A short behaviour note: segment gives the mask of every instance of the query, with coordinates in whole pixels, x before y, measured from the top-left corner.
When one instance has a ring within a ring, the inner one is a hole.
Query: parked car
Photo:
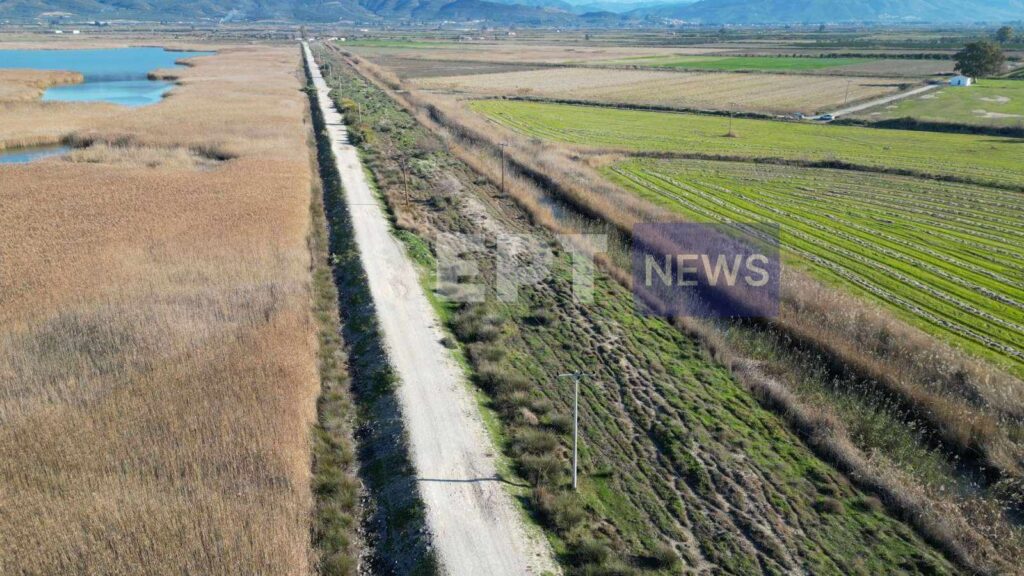
[[[834,120],[835,119],[833,115],[831,114],[826,114],[819,117],[819,120],[823,122],[830,122]]]

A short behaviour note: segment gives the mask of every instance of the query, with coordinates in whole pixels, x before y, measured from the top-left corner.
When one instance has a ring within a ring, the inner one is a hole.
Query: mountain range
[[[705,24],[759,24],[877,22],[894,23],[933,22],[998,22],[1024,20],[1024,0],[702,0],[684,3],[660,3],[656,0],[1,0],[0,19],[51,19],[63,14],[75,19],[96,19],[256,21],[295,21],[315,22],[395,20],[441,21],[480,20],[521,25],[587,25],[596,26],[658,21],[681,21]]]
[[[992,22],[1024,20],[1024,0],[701,0],[695,3],[666,5],[638,10],[632,13],[681,20],[698,23],[727,24],[839,23],[861,22],[911,23],[920,22],[946,23],[987,21]]]

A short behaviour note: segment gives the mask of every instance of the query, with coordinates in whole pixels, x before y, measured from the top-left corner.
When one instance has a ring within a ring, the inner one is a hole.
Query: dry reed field
[[[427,89],[452,91],[491,96],[525,96],[637,105],[753,111],[770,113],[815,112],[842,105],[845,101],[854,102],[899,92],[901,85],[915,82],[910,80],[802,75],[797,77],[777,74],[676,72],[643,70],[621,70],[586,68],[550,68],[538,70],[416,79],[414,85]]]
[[[39,99],[45,89],[55,85],[79,83],[83,80],[82,75],[75,72],[11,69],[0,69],[0,102],[7,102],[31,100]]]
[[[108,106],[29,103],[0,107],[0,143],[19,138],[17,127],[36,140],[68,136],[84,148],[67,157],[0,169],[0,574],[308,574],[315,559],[310,549],[309,437],[318,387],[315,334],[310,309],[308,233],[312,184],[297,49],[290,47],[227,48],[178,72],[181,84],[162,104],[129,111]],[[86,118],[63,124],[85,110]]]

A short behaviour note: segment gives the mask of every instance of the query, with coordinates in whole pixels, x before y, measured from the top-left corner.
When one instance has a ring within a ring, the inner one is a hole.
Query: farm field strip
[[[993,316],[956,297],[963,295],[949,295],[903,273],[889,262],[882,264],[873,260],[857,251],[858,246],[866,250],[869,245],[865,242],[851,242],[848,236],[798,218],[780,209],[761,206],[750,202],[748,197],[739,194],[738,201],[732,203],[733,211],[740,216],[766,221],[788,218],[790,227],[785,229],[787,233],[798,237],[809,245],[814,246],[830,233],[846,240],[846,242],[833,241],[830,247],[833,254],[831,259],[835,261],[845,258],[847,262],[852,261],[868,267],[870,272],[885,271],[898,282],[912,285],[921,290],[941,299],[965,312],[981,316],[987,320],[1002,325],[1011,330],[1024,332],[1018,325]],[[654,173],[646,174],[659,178],[673,186],[704,197],[724,208],[728,203],[718,200],[715,191],[710,192],[684,184],[669,177]],[[696,184],[709,187],[707,184],[698,180]]]
[[[605,70],[581,67],[566,67],[513,71],[484,74],[453,74],[447,77],[437,76],[416,80],[416,86],[429,89],[458,91],[481,95],[525,95],[599,102],[684,108],[724,109],[784,114],[799,111],[809,113],[841,106],[846,102],[870,100],[898,93],[903,86],[918,82],[912,79],[882,79],[875,77],[796,76],[792,75],[720,72],[677,72],[661,70]]]
[[[1024,307],[1024,302],[1012,299],[1024,296],[1024,291],[1012,280],[995,271],[960,258],[957,251],[935,250],[918,241],[909,240],[904,237],[886,233],[878,226],[872,228],[855,222],[852,210],[848,207],[839,211],[829,207],[837,204],[823,205],[805,196],[776,193],[764,188],[757,190],[758,196],[773,200],[775,206],[801,206],[803,214],[813,214],[823,216],[836,223],[861,233],[854,236],[836,229],[836,234],[856,242],[879,238],[886,240],[878,246],[879,251],[891,257],[913,264],[923,266],[931,272],[970,289],[985,291],[987,296],[1017,307]],[[1007,293],[1013,293],[1013,297],[990,292],[986,287],[967,282],[970,278],[960,274],[965,268],[975,274],[984,276],[1001,284],[1000,288]],[[778,211],[750,197],[738,194],[739,197],[768,210]],[[733,193],[724,187],[701,182],[728,194]],[[885,212],[889,216],[902,219],[902,214],[895,212]],[[930,257],[941,267],[936,267],[927,262]],[[818,223],[808,220],[807,224],[819,227]],[[789,216],[799,218],[794,211]],[[897,251],[900,247],[905,248],[906,252]],[[908,224],[913,224],[912,220],[908,218]]]
[[[730,190],[701,181],[695,181],[700,185],[717,190],[725,194],[733,193],[738,200],[756,208],[759,214],[765,212],[800,223],[826,236],[830,234],[866,249],[874,250],[890,258],[903,262],[907,266],[900,266],[890,262],[889,269],[897,268],[914,272],[915,267],[923,269],[930,273],[932,277],[922,278],[915,277],[906,281],[922,287],[921,280],[940,285],[948,292],[956,292],[955,297],[963,300],[949,299],[950,303],[976,313],[966,301],[988,305],[987,298],[1011,306],[1010,312],[1021,310],[1022,303],[990,289],[983,285],[970,282],[971,278],[965,278],[952,273],[941,266],[935,266],[930,262],[945,263],[943,257],[932,252],[910,245],[906,252],[890,249],[891,244],[877,240],[888,238],[883,234],[834,217],[829,217],[834,223],[863,233],[854,234],[820,224],[815,220],[803,217],[794,212],[781,209],[755,200],[750,196],[734,193]],[[1023,326],[1001,318],[989,319],[1012,330],[1024,331]],[[957,285],[967,291],[954,287],[949,290],[950,284]],[[999,282],[1008,282],[1004,278],[996,277]],[[950,266],[953,270],[958,270],[958,266]]]
[[[936,236],[963,247],[954,252],[960,254],[966,251],[975,257],[989,262],[994,268],[1008,273],[1012,271],[1024,274],[1024,267],[1011,260],[1021,258],[1021,252],[1018,248],[1022,243],[1013,239],[1019,235],[1017,230],[994,225],[989,222],[958,216],[959,212],[952,210],[947,214],[937,211],[928,211],[916,209],[917,204],[894,199],[888,203],[869,199],[870,195],[865,191],[856,205],[849,208],[866,215],[870,215],[883,222],[892,217],[900,217],[913,225],[890,229],[891,234],[914,241],[927,241]],[[817,193],[828,197],[839,206],[846,200],[845,195],[826,190]],[[991,216],[991,220],[997,220],[996,216]]]
[[[1024,237],[1024,232],[1016,226],[1016,217],[1003,215],[996,211],[1024,211],[1024,205],[987,203],[978,197],[971,206],[965,200],[951,199],[944,194],[945,202],[936,202],[932,196],[915,195],[912,190],[906,188],[900,191],[900,195],[895,196],[890,192],[877,192],[869,185],[859,185],[855,183],[847,183],[846,188],[857,188],[855,205],[859,208],[865,205],[875,206],[883,209],[894,206],[911,213],[919,215],[925,220],[936,217],[947,218],[954,215],[958,220],[973,226],[980,226],[998,231],[1002,234]],[[842,202],[847,196],[833,190],[826,189],[816,192],[831,196],[834,200]]]
[[[834,209],[823,208],[811,202],[783,197],[783,201],[796,205],[800,205],[861,232],[869,237],[878,237],[912,251],[916,251],[936,259],[954,274],[966,269],[975,274],[981,275],[1002,284],[1004,289],[1018,297],[1020,292],[1016,281],[1003,275],[1007,273],[1024,273],[1024,269],[1011,263],[1006,266],[985,253],[972,254],[987,265],[980,266],[961,257],[964,253],[962,249],[950,251],[933,249],[924,245],[929,239],[910,228],[902,232],[904,226],[911,224],[910,220],[892,233],[883,232],[876,228],[859,224],[851,220],[846,220],[842,214],[851,214],[847,209],[837,215]],[[862,210],[862,214],[878,214],[891,218],[900,218],[901,214],[897,212],[887,212],[873,213],[867,210]],[[992,297],[1017,306],[1024,305],[1020,302],[1012,301],[994,293]],[[958,275],[953,278],[953,282],[962,283],[962,278]],[[1007,257],[1017,257],[1012,252],[1006,251],[1003,255]],[[886,222],[885,218],[877,216],[877,221]],[[949,274],[941,271],[937,274]],[[1006,270],[1007,266],[1014,270]],[[764,194],[767,198],[772,195]],[[998,267],[998,271],[991,268]]]
[[[1013,250],[1020,244],[1013,239],[1021,236],[1021,232],[1013,227],[1013,223],[991,213],[967,211],[951,206],[945,207],[917,199],[906,199],[900,196],[893,196],[891,192],[876,194],[869,186],[861,186],[852,182],[844,182],[847,191],[840,192],[835,190],[810,188],[798,186],[800,190],[828,197],[836,205],[881,219],[897,214],[915,224],[945,227],[944,231],[930,229],[928,234],[950,232],[946,237],[956,242],[981,248],[1001,250],[1000,245],[1010,251],[1011,256],[1019,256],[1019,251]],[[912,227],[890,230],[895,234],[918,238],[922,229]],[[854,190],[857,196],[851,202],[849,190]],[[1002,209],[1012,212],[1022,210],[1018,208],[1007,207]],[[989,242],[972,242],[983,239]],[[982,257],[991,258],[989,253]]]
[[[963,338],[1019,360],[1024,360],[1024,329],[1012,319],[1022,319],[1021,308],[992,298],[980,298],[978,293],[961,286],[950,286],[949,277],[936,274],[936,266],[908,258],[879,241],[874,242],[844,230],[843,222],[829,219],[830,227],[817,224],[813,218],[781,209],[769,203],[752,201],[752,197],[715,185],[709,185],[664,163],[657,166],[642,162],[631,162],[611,169],[626,183],[672,199],[683,212],[716,221],[776,221],[783,225],[786,247],[854,283],[890,303],[895,303]],[[1003,296],[992,283],[974,287],[986,290],[994,296]],[[689,184],[678,181],[671,176],[686,178]]]
[[[690,56],[670,55],[668,56],[645,56],[609,61],[608,64],[639,65],[643,66],[702,70],[751,71],[811,71],[840,69],[847,66],[865,64],[872,61],[868,58],[844,58],[840,57],[826,58],[772,56]]]
[[[735,137],[727,137],[730,118],[693,114],[627,110],[558,104],[502,100],[483,100],[470,103],[471,108],[508,127],[527,135],[577,145],[581,148],[716,155],[740,158],[846,162],[882,170],[906,170],[939,178],[960,178],[973,182],[1018,188],[1024,186],[1024,165],[1021,161],[1022,148],[1019,140],[988,136],[905,131],[738,118],[730,120]]]

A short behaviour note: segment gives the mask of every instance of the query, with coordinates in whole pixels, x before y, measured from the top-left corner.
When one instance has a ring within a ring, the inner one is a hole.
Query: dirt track
[[[329,91],[316,66],[308,45],[304,45],[305,56],[310,65],[320,107],[327,125],[363,265],[376,308],[389,359],[400,379],[398,394],[408,431],[412,456],[426,510],[427,522],[443,571],[456,576],[485,574],[491,576],[537,574],[556,571],[548,545],[541,537],[528,534],[518,510],[498,479],[494,453],[463,373],[441,341],[443,334],[436,316],[420,286],[416,269],[400,244],[392,235],[388,220],[368,184],[356,149],[348,144],[344,122],[327,95]]]
[[[846,116],[865,110],[904,99],[931,91],[942,87],[942,85],[930,84],[892,95],[876,99],[856,105],[843,108],[830,113],[834,117]]]

